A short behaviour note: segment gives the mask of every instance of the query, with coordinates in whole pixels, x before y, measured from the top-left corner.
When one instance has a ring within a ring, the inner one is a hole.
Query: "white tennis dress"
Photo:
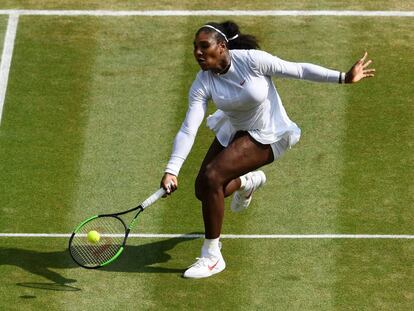
[[[219,142],[226,147],[231,141],[237,131],[247,131],[254,139],[263,144],[272,144],[284,138],[288,140],[290,147],[297,143],[300,137],[300,128],[290,120],[282,104],[281,100],[271,79],[272,75],[313,81],[338,83],[341,72],[311,64],[290,62],[282,60],[266,52],[258,50],[230,50],[231,65],[227,73],[221,75],[215,74],[210,71],[200,71],[197,75],[189,92],[189,107],[184,121],[174,140],[173,150],[165,171],[177,176],[193,145],[197,131],[205,116],[209,98],[214,102],[218,110],[207,118],[207,125],[214,131]]]

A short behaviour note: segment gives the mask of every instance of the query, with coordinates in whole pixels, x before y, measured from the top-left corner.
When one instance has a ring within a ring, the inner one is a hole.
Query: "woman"
[[[366,69],[372,61],[366,61],[367,53],[346,73],[328,69],[311,64],[287,62],[260,50],[256,38],[250,35],[240,34],[238,25],[232,22],[210,23],[203,26],[197,31],[194,42],[194,55],[201,69],[193,83],[189,93],[189,107],[184,121],[175,139],[172,154],[161,182],[168,194],[176,190],[178,185],[177,176],[182,165],[191,149],[198,129],[206,113],[208,100],[212,99],[218,109],[213,115],[207,118],[207,124],[214,131],[216,136],[204,159],[195,183],[195,195],[202,203],[202,209],[205,228],[205,238],[199,259],[184,272],[184,277],[193,278],[208,277],[225,269],[225,262],[221,253],[221,244],[219,240],[224,214],[224,198],[233,194],[231,205],[232,211],[240,211],[248,207],[252,197],[252,193],[265,183],[266,177],[259,168],[274,161],[299,140],[300,130],[296,124],[290,120],[272,81],[271,76],[280,76],[321,82],[344,83],[355,83],[364,78],[374,76],[374,69]]]

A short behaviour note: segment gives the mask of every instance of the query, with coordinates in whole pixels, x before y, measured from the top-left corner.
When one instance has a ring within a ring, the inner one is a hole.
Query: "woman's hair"
[[[210,22],[201,27],[197,32],[196,36],[201,32],[211,33],[215,33],[215,39],[219,42],[225,42],[229,50],[230,49],[258,49],[260,48],[256,37],[252,35],[240,33],[239,26],[235,23],[231,21],[226,21],[222,23]]]

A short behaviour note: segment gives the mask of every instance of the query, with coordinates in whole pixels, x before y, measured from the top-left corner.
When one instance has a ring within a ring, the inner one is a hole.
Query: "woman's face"
[[[223,61],[225,58],[226,46],[224,42],[217,42],[213,33],[209,32],[205,32],[201,31],[196,37],[194,41],[194,55],[198,63],[202,70],[212,70],[213,72],[222,70]]]

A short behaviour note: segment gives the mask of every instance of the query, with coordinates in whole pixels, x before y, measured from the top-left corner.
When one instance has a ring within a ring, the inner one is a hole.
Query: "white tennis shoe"
[[[222,256],[211,256],[205,257],[197,258],[197,261],[192,265],[184,272],[183,277],[188,278],[204,278],[209,277],[220,272],[224,270],[226,266],[225,262]]]
[[[246,178],[246,182],[245,186],[243,190],[239,190],[234,193],[230,207],[233,212],[240,212],[246,209],[249,205],[252,199],[253,192],[263,185],[264,185],[266,181],[266,177],[263,171],[257,170],[259,171],[250,172],[243,176]]]

